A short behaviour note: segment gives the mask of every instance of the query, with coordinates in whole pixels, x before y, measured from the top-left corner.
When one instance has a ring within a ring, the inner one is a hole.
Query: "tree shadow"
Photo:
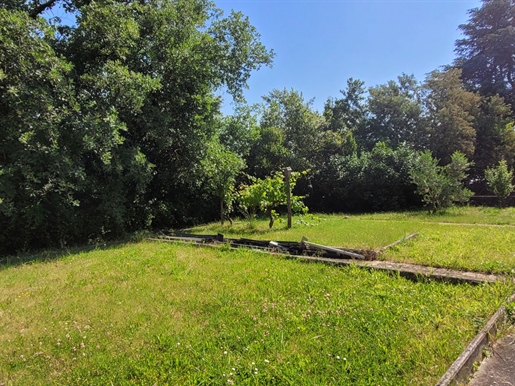
[[[25,252],[13,255],[0,256],[0,271],[27,264],[46,262],[62,259],[63,258],[75,254],[94,251],[115,249],[131,242],[137,242],[134,240],[120,240],[122,241],[117,241],[93,244],[85,246],[74,246],[69,248],[38,251]]]
[[[248,224],[239,224],[236,226],[214,226],[206,228],[201,230],[201,233],[206,234],[204,233],[222,234],[225,236],[231,236],[236,235],[240,236],[265,235],[271,233],[288,229],[286,224],[283,226],[275,226],[271,228],[266,227],[266,228],[253,225],[246,223]],[[188,228],[177,231],[179,233],[199,233],[199,228]]]

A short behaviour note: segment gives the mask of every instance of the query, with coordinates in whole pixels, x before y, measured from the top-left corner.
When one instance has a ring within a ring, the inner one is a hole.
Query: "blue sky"
[[[262,42],[277,53],[272,68],[263,68],[252,75],[245,96],[249,104],[261,102],[261,97],[274,89],[294,89],[302,92],[306,100],[315,98],[313,107],[321,112],[328,97],[340,97],[339,90],[345,87],[347,79],[351,77],[364,81],[367,87],[385,83],[403,73],[412,74],[421,82],[427,73],[454,60],[454,41],[462,36],[457,26],[468,21],[467,10],[481,6],[479,1],[439,0],[425,1],[415,0],[393,1],[384,0],[368,1],[324,0],[313,1],[263,0],[215,0],[217,6],[227,14],[233,9],[247,15],[260,34]],[[231,97],[222,93],[225,101],[223,111],[226,115],[232,112]]]

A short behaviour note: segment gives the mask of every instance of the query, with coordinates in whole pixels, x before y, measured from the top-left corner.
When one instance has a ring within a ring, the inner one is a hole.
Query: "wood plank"
[[[335,253],[338,255],[344,256],[348,256],[356,258],[361,260],[365,260],[365,256],[364,256],[360,254],[332,247],[322,245],[309,242],[304,238],[303,238],[301,242],[302,244],[306,246],[307,249],[312,248],[319,250]]]

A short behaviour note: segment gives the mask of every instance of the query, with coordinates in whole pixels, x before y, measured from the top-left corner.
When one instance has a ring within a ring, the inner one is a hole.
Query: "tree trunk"
[[[274,223],[273,213],[272,212],[272,208],[270,207],[268,208],[267,209],[267,214],[270,220],[269,224],[269,228],[272,228]]]

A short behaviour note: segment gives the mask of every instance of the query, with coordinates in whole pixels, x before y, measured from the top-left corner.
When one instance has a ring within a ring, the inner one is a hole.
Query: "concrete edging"
[[[451,366],[435,386],[444,386],[464,384],[473,372],[474,363],[483,360],[483,350],[488,347],[497,333],[499,327],[506,322],[507,315],[506,306],[501,306],[495,314],[491,318]],[[515,294],[508,299],[507,304],[515,301]]]
[[[467,283],[475,285],[486,283],[494,283],[497,281],[506,279],[504,277],[490,274],[460,271],[442,268],[435,268],[413,264],[400,263],[377,260],[369,261],[346,259],[340,259],[306,256],[286,256],[301,260],[322,262],[340,265],[353,265],[369,269],[393,272],[397,273],[402,276],[416,281],[422,277],[430,278],[436,280],[458,283]]]
[[[505,279],[503,276],[499,275],[462,271],[444,268],[436,268],[414,264],[393,262],[378,260],[368,260],[314,256],[299,255],[261,249],[255,249],[249,246],[248,249],[258,252],[302,260],[323,262],[332,264],[343,265],[354,265],[370,269],[395,272],[402,276],[410,279],[417,280],[421,277],[426,277],[438,280],[458,283],[463,282],[472,284],[493,283],[499,280]],[[154,241],[177,243],[186,243],[198,246],[207,247],[219,247],[223,244],[215,244],[199,243],[202,239],[191,237],[180,239],[150,238],[147,240]],[[418,235],[419,234],[415,233],[394,243],[380,249],[382,251]],[[324,247],[327,248],[339,248],[337,247]]]

